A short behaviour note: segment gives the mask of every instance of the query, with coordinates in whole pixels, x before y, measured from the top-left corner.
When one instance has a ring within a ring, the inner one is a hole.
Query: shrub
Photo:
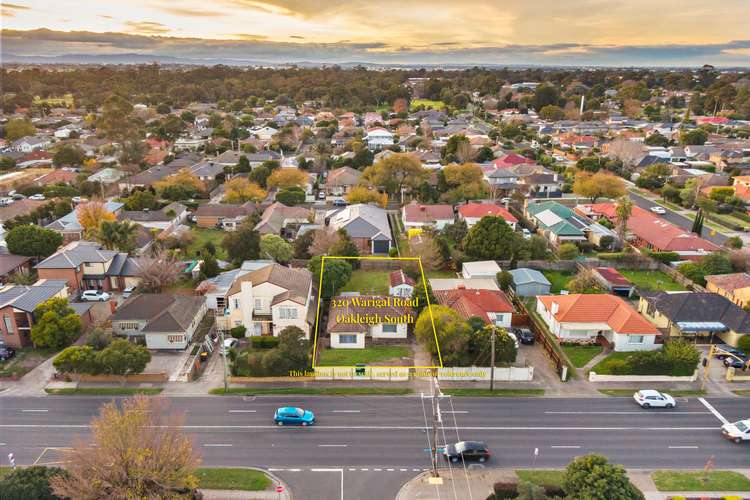
[[[61,498],[54,494],[50,485],[50,479],[59,476],[68,475],[65,470],[57,467],[31,466],[31,467],[13,469],[0,480],[0,491],[2,491],[2,498],[6,500],[25,500],[29,499],[40,500],[57,500]]]
[[[738,342],[738,348],[747,354],[750,354],[750,334],[746,334],[741,337]]]
[[[680,256],[675,252],[649,252],[649,256],[658,261],[662,263],[667,264],[680,260]]]
[[[237,339],[244,338],[246,334],[246,327],[242,325],[239,325],[234,327],[229,330],[230,336]]]
[[[575,244],[571,243],[564,243],[559,246],[558,252],[558,257],[562,260],[570,260],[578,257],[579,253],[579,249]]]
[[[625,360],[615,359],[609,361],[608,365],[609,367],[609,371],[614,375],[624,375],[630,373],[630,368],[628,364]]]
[[[499,500],[502,499],[512,499],[518,497],[517,483],[511,482],[496,482],[493,486],[494,498]]]
[[[663,351],[665,358],[669,361],[672,366],[672,374],[676,376],[683,376],[691,375],[694,371],[700,359],[701,355],[697,348],[693,345],[681,339],[676,339],[665,344]]]
[[[260,349],[269,349],[277,347],[279,343],[279,338],[272,336],[252,336],[250,338],[252,347]]]
[[[638,375],[667,375],[671,374],[672,364],[661,351],[637,351],[627,358],[627,364],[630,369],[630,373]]]

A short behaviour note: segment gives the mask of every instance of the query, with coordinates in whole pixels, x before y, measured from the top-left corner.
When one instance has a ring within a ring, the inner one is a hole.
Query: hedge
[[[279,338],[272,336],[252,336],[250,338],[251,344],[253,348],[266,349],[274,348],[278,346],[279,342]]]

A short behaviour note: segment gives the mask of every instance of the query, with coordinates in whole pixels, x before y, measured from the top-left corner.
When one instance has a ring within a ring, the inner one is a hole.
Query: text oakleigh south
[[[359,311],[351,312],[341,311],[336,314],[336,322],[340,324],[363,324],[374,325],[383,323],[388,324],[406,324],[416,321],[413,315],[408,313],[394,314],[396,309],[415,308],[418,304],[418,298],[404,298],[392,296],[374,297],[365,297],[353,296],[351,297],[341,297],[333,299],[333,307],[340,309],[347,309],[352,308]],[[383,314],[377,311],[383,309]],[[368,309],[363,313],[361,309]]]

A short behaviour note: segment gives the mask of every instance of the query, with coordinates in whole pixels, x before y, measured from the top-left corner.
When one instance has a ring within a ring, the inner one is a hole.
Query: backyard
[[[343,292],[358,292],[362,295],[387,295],[389,290],[389,277],[390,271],[372,271],[359,269],[353,272],[349,282],[340,290]]]
[[[656,270],[618,270],[622,275],[636,286],[644,290],[655,291],[684,291],[687,289],[678,283],[664,272]]]
[[[566,289],[568,283],[573,277],[573,273],[566,271],[554,271],[546,270],[542,272],[547,279],[548,279],[551,284],[550,293],[555,294],[559,294],[561,290]]]
[[[560,345],[563,351],[571,362],[576,368],[582,368],[597,355],[602,352],[602,346],[598,345]]]
[[[381,364],[404,365],[404,358],[411,358],[412,352],[408,346],[375,345],[362,349],[322,349],[318,355],[316,362],[316,366],[353,366],[359,363],[370,364]]]
[[[198,257],[200,252],[208,242],[212,242],[216,250],[216,258],[220,260],[227,260],[227,253],[221,245],[222,238],[228,233],[224,231],[216,229],[193,227],[190,232],[194,239],[187,249],[185,254],[189,257]]]

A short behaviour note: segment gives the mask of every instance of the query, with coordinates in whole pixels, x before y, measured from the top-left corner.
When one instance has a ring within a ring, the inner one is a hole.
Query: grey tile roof
[[[74,268],[86,262],[93,263],[104,263],[110,261],[119,252],[101,249],[97,243],[85,241],[79,241],[70,244],[36,265],[36,269],[65,269]]]
[[[26,312],[33,312],[36,307],[62,291],[66,286],[66,282],[59,280],[50,280],[39,285],[27,286],[15,285],[0,292],[0,307],[4,307],[11,306]]]
[[[189,326],[205,301],[205,297],[199,296],[189,296],[165,294],[138,294],[127,300],[111,317],[111,321],[132,320],[147,321],[146,325],[142,332],[184,332]]]
[[[667,293],[661,292],[645,298],[654,305],[656,309],[673,323],[682,322],[714,322],[719,321],[737,333],[750,334],[750,314],[724,297],[713,293]]]

